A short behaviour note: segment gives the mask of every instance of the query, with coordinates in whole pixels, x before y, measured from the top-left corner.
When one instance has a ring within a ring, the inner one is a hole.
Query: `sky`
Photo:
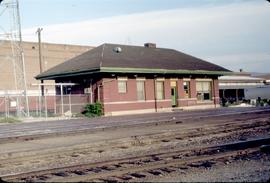
[[[222,66],[233,71],[238,71],[240,68],[248,72],[259,72],[270,73],[270,36],[269,32],[270,28],[270,3],[265,0],[45,0],[20,0],[20,9],[23,41],[37,41],[36,29],[39,27],[43,28],[42,35],[42,41],[51,43],[74,44],[81,45],[98,46],[104,43],[112,43],[138,45],[141,46],[147,42],[153,42],[157,44],[157,47],[174,49]],[[7,12],[1,13],[2,6],[0,10],[0,32],[9,30]]]

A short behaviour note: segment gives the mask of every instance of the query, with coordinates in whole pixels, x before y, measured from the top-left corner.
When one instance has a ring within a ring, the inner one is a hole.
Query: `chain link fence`
[[[36,118],[42,117],[42,118],[63,116],[67,117],[78,116],[83,110],[85,105],[92,102],[89,95],[77,95],[72,94],[68,95],[63,95],[35,96],[28,96],[29,110],[30,117],[38,117]],[[17,111],[18,107],[23,107],[17,105],[19,98],[24,96],[12,95],[5,95],[0,97],[0,117],[17,117]]]

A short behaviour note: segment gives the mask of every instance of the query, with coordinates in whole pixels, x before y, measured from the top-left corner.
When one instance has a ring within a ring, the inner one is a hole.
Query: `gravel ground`
[[[202,146],[211,144],[213,145],[238,141],[238,140],[262,137],[270,135],[269,128],[270,113],[263,113],[255,114],[245,114],[233,116],[214,117],[182,121],[181,123],[173,123],[157,125],[158,124],[143,126],[135,126],[131,128],[124,127],[88,133],[38,139],[14,142],[4,143],[0,145],[0,175],[3,175],[22,172],[69,165],[83,163],[109,160],[118,158],[131,157],[135,155],[141,155],[177,149]],[[260,162],[256,160],[247,161],[246,165],[241,162],[234,165],[234,161],[230,164],[216,165],[216,168],[212,168],[208,170],[198,169],[192,171],[179,172],[176,174],[168,177],[164,176],[157,179],[148,179],[152,182],[161,181],[214,181],[229,180],[233,181],[238,180],[236,176],[228,172],[228,177],[224,170],[229,171],[238,167],[239,171],[235,169],[232,173],[237,172],[242,179],[253,180],[256,176],[269,175],[269,169],[264,168],[260,169],[256,167],[269,167],[269,160]],[[250,128],[233,131],[228,131],[221,133],[211,134],[207,134],[205,130],[217,129],[224,128],[224,123],[227,123],[226,127],[237,124],[238,125],[242,123],[257,124],[258,122],[264,124],[258,129],[255,125]],[[193,135],[197,132],[205,132],[201,137],[175,138],[186,133]],[[251,170],[247,170],[243,171],[243,167],[250,167]],[[266,180],[270,177],[265,177],[261,180]],[[247,172],[247,175],[240,173]],[[187,169],[192,170],[192,168]]]
[[[143,181],[148,182],[270,182],[270,154],[263,154],[261,155],[249,158],[233,161],[219,162],[214,165],[210,168],[189,168],[186,170],[177,171],[176,173],[161,176],[157,177],[150,177]]]

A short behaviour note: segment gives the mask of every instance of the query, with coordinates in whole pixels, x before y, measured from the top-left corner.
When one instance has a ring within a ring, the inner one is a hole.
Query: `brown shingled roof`
[[[113,44],[104,44],[80,55],[54,67],[35,77],[38,79],[52,79],[56,77],[68,75],[85,74],[92,72],[101,72],[105,68],[110,68],[117,72],[117,68],[121,68],[123,70],[127,69],[131,70],[134,69],[137,71],[147,71],[153,73],[160,71],[164,72],[167,71],[184,71],[219,72],[221,73],[230,72],[230,71],[222,67],[192,56],[183,53],[172,49],[156,48],[149,48],[137,46],[132,46]],[[121,47],[120,52],[116,52],[114,48]]]

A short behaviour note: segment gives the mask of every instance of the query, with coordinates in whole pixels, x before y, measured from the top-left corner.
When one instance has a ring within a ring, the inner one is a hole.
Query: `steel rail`
[[[187,119],[191,119],[201,117],[203,118],[212,117],[224,116],[238,114],[254,113],[261,112],[270,112],[270,109],[266,108],[267,109],[257,109],[253,110],[247,109],[241,109],[241,110],[237,112],[229,110],[221,109],[223,110],[214,110],[200,111],[192,114],[188,112],[184,114],[180,112],[178,113],[171,113],[159,114],[163,116],[147,116],[145,117],[139,116],[135,119],[125,119],[121,122],[120,123],[126,123],[137,121],[138,122],[142,121],[142,123],[150,123],[158,121],[168,120],[168,118],[174,118]],[[21,131],[31,129],[36,129],[32,127],[28,127],[29,123],[27,124],[23,124],[5,125],[1,126],[1,131],[5,127],[9,132],[15,132],[19,130]],[[75,123],[71,120],[65,120],[64,119],[63,124],[54,124],[55,127],[66,127],[67,123],[71,123],[71,127],[74,125],[78,124],[78,122]],[[115,119],[105,118],[109,121],[105,123],[108,124],[114,124],[114,123],[118,124],[120,119],[113,120]],[[93,122],[92,120],[90,123],[93,125],[100,125],[101,120],[104,120],[104,118],[98,118]],[[36,122],[37,127],[43,127],[53,122],[49,122],[41,123],[43,122],[38,122],[37,124]],[[89,122],[86,120],[83,120],[83,122],[79,122],[80,125],[90,125],[88,124],[84,124]],[[19,129],[14,129],[14,131],[13,130],[9,128],[13,126],[14,127],[18,126]],[[23,126],[26,125],[28,126]]]
[[[144,171],[158,168],[171,166],[175,165],[184,164],[212,159],[216,159],[234,155],[239,155],[243,150],[248,151],[258,151],[258,147],[270,144],[270,137],[266,137],[268,138],[263,138],[226,144],[215,146],[208,146],[200,147],[192,149],[185,149],[173,151],[169,151],[162,153],[155,153],[148,155],[141,156],[137,156],[109,161],[94,163],[77,165],[59,168],[40,170],[26,173],[3,176],[2,179],[5,181],[22,181],[24,180],[29,181],[28,178],[33,179],[33,178],[46,177],[48,181],[53,182],[69,181],[74,182],[90,180],[107,177],[123,175],[129,173]],[[114,166],[115,168],[108,171],[104,168],[105,170],[98,173],[91,172],[90,174],[82,175],[78,175],[74,174],[74,171],[79,170],[88,170],[96,168],[102,168],[102,166],[111,167],[109,166]],[[150,158],[156,158],[156,161],[153,163],[144,164],[144,166],[139,165],[135,162],[141,162]],[[61,177],[57,176],[57,172],[65,172],[69,177]],[[183,157],[178,159],[172,158],[176,156]],[[132,165],[126,167],[122,165]]]
[[[238,114],[244,114],[251,113],[266,112],[270,111],[270,109],[268,110],[257,110],[253,111],[237,112],[231,113],[219,114],[200,116],[193,116],[185,117],[179,116],[182,118],[175,117],[175,115],[172,119],[156,120],[151,121],[137,122],[135,124],[134,120],[129,120],[133,122],[133,124],[129,124],[129,121],[119,122],[106,122],[106,125],[102,126],[99,125],[101,124],[95,123],[83,123],[79,125],[76,121],[74,124],[68,125],[63,124],[55,125],[51,127],[47,127],[47,129],[36,129],[37,127],[33,128],[29,127],[30,128],[23,128],[16,130],[9,130],[2,132],[0,132],[0,143],[4,141],[10,140],[14,140],[23,137],[29,138],[33,138],[38,136],[43,137],[54,135],[58,135],[65,134],[63,135],[78,133],[81,131],[84,132],[95,130],[103,130],[107,128],[126,127],[127,127],[139,125],[145,124],[143,125],[150,124],[148,125],[155,124],[159,124],[180,121],[192,119],[199,119],[213,117],[217,117],[233,115]],[[32,130],[32,135],[30,131],[29,133],[31,134],[19,135],[14,135],[15,132],[20,133],[25,133],[24,130]],[[13,135],[9,136],[8,137],[9,134],[13,134]],[[74,127],[76,127],[76,130],[74,130]],[[6,133],[7,135],[8,136],[4,136]],[[116,125],[111,125],[111,124],[115,124]],[[51,130],[56,130],[54,131]]]
[[[227,127],[227,124],[223,125],[212,126],[210,129],[198,128],[201,130],[195,129],[191,129],[184,132],[186,133],[177,133],[173,132],[173,134],[168,134],[167,136],[166,132],[142,135],[138,136],[142,142],[143,141],[150,138],[154,140],[152,141],[159,142],[160,142],[165,139],[170,141],[177,138],[183,140],[187,138],[196,138],[202,136],[206,134],[211,135],[219,133],[229,133],[231,134],[235,132],[239,133],[240,132],[236,130],[241,130],[241,132],[251,131],[249,130],[252,129],[253,131],[258,129],[262,130],[269,129],[270,125],[270,122],[265,124],[265,122],[262,122],[262,124],[251,124],[248,122],[243,123],[245,124],[235,124],[232,126]],[[33,154],[36,152],[31,151],[32,154],[28,155],[24,155],[21,157],[17,157],[10,159],[12,160],[6,159],[4,159],[0,158],[2,164],[9,164],[13,162],[24,161],[29,161],[33,158]],[[43,157],[57,155],[59,154],[59,151],[56,152],[47,154],[39,154],[36,156],[40,158]],[[80,151],[83,151],[89,149],[89,147],[84,147],[86,148],[79,148]],[[65,153],[72,152],[75,150],[65,150]],[[118,140],[118,138],[114,139],[111,140]],[[130,138],[132,137],[128,137],[126,138]],[[206,127],[209,128],[209,126]],[[132,140],[134,139],[129,139]]]

